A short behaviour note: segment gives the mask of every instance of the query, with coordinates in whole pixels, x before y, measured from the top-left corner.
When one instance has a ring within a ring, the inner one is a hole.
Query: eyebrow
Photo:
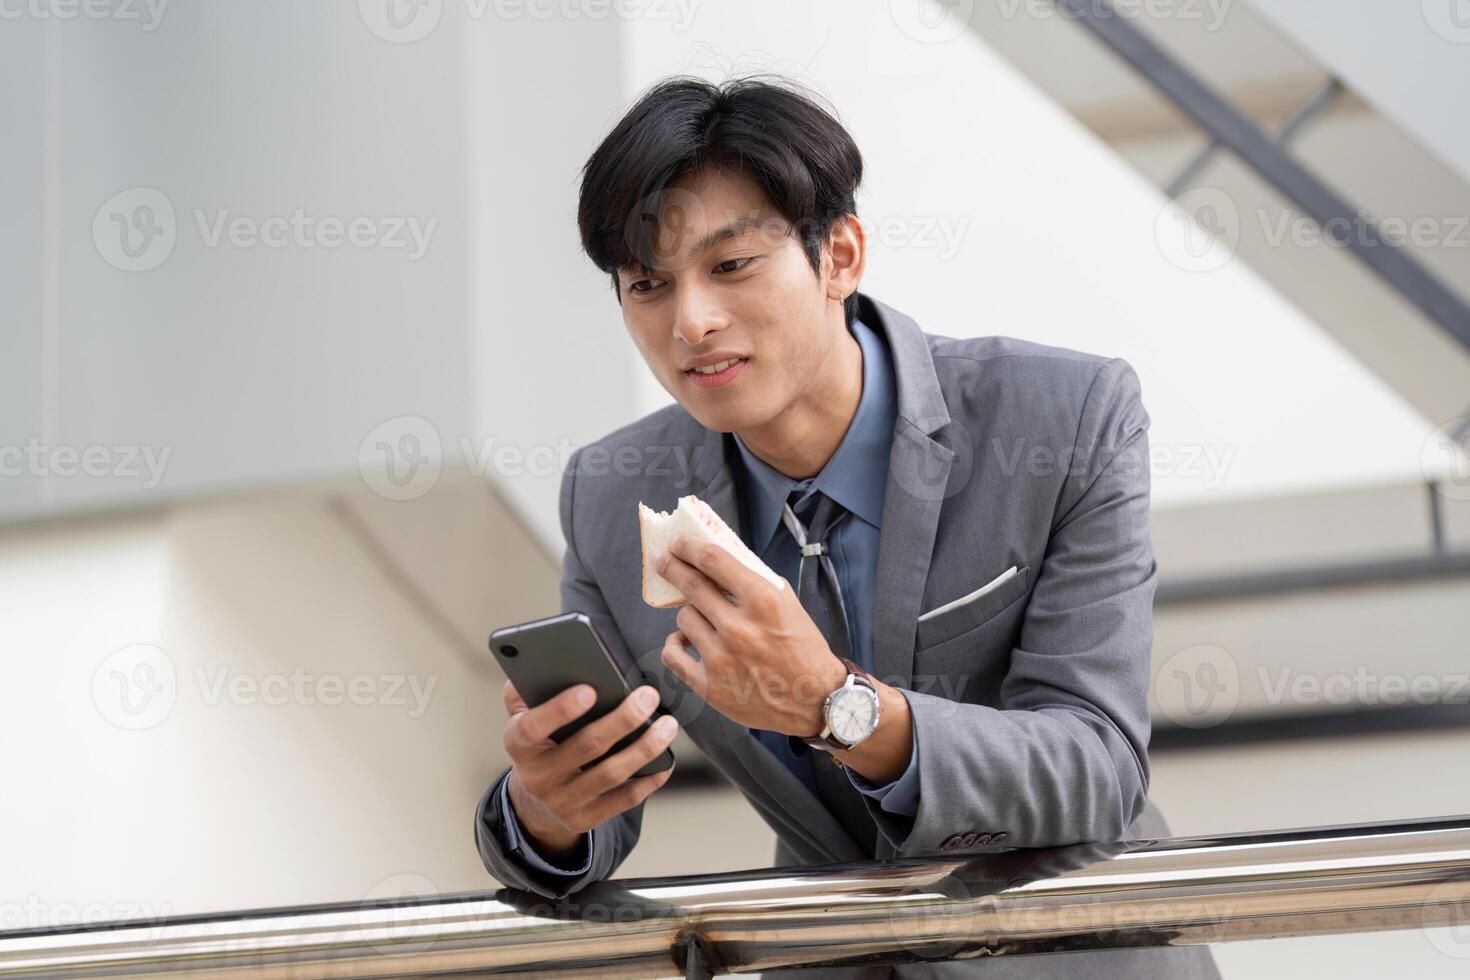
[[[746,217],[738,219],[706,235],[693,244],[686,255],[691,261],[716,243],[735,237],[760,224],[760,218],[756,215],[747,215]]]

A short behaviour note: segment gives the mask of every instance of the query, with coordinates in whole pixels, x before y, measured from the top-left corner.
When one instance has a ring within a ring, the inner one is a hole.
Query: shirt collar
[[[857,317],[850,328],[862,348],[863,359],[863,387],[856,413],[838,448],[817,475],[801,480],[792,479],[756,457],[735,433],[735,439],[747,478],[745,490],[752,524],[751,545],[757,554],[764,552],[781,521],[783,506],[793,490],[815,487],[871,526],[880,528],[891,446],[897,411],[896,382],[886,341]]]

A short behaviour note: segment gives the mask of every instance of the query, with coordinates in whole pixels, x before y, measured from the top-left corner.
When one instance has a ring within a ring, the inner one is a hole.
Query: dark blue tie
[[[795,505],[788,500],[782,515],[783,522],[800,549],[801,557],[799,566],[797,595],[837,656],[853,660],[848,629],[848,620],[835,567],[831,559],[828,541],[832,531],[849,512],[821,491],[815,491]],[[805,512],[812,497],[817,499],[814,513],[805,521],[795,512],[798,506]]]

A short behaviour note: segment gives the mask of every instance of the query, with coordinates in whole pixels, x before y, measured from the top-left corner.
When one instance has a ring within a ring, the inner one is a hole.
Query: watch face
[[[863,739],[875,729],[877,717],[877,699],[866,688],[854,687],[845,690],[833,700],[828,713],[828,718],[833,735],[844,742],[851,744]]]

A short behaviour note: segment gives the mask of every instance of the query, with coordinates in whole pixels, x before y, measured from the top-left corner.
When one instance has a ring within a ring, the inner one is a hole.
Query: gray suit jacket
[[[834,816],[746,729],[707,705],[662,665],[660,651],[678,610],[650,608],[641,598],[637,501],[667,511],[682,494],[697,494],[739,532],[741,516],[730,463],[737,451],[730,435],[706,429],[679,405],[671,405],[609,434],[572,455],[561,485],[560,516],[566,544],[561,587],[562,610],[587,613],[624,663],[629,684],[654,683],[682,728],[777,833],[776,866],[880,859],[971,846],[1034,847],[1169,836],[1163,818],[1148,800],[1149,674],[1156,569],[1149,536],[1148,420],[1136,375],[1127,362],[1000,336],[960,339],[927,334],[909,317],[859,292],[860,314],[891,346],[899,404],[882,515],[874,633],[875,676],[906,691],[920,751],[920,800],[915,818],[890,815],[865,796],[864,803],[881,830],[875,854],[864,854]],[[1166,948],[1008,957],[884,967],[814,969],[780,974],[801,977],[1217,977],[1207,949]],[[505,851],[495,780],[482,799],[475,821],[478,847],[489,872],[508,885],[556,897],[611,876],[639,839],[642,805],[593,829],[593,866],[581,877],[547,877]],[[978,590],[1013,566],[1017,572],[986,592],[920,622],[920,615]]]

